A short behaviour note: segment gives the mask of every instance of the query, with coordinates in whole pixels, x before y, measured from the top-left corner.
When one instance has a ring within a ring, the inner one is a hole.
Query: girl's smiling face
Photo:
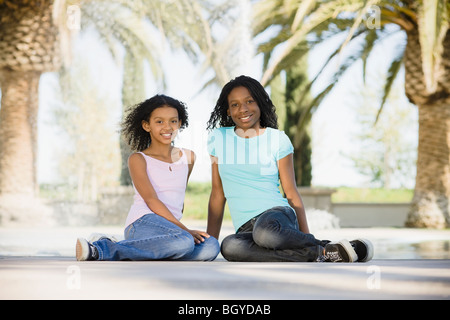
[[[175,138],[181,125],[179,118],[177,109],[167,105],[157,108],[152,112],[148,121],[142,121],[142,126],[145,131],[149,132],[151,137],[152,143],[157,141],[163,144],[170,144]]]
[[[243,129],[244,131],[251,128],[256,130],[260,128],[260,119],[261,113],[260,109],[258,105],[247,88],[241,86],[233,89],[228,96],[228,107],[227,114],[231,117],[237,128]]]

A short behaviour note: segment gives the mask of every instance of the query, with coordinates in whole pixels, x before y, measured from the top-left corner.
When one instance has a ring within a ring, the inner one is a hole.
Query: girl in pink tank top
[[[173,141],[179,130],[188,126],[187,110],[182,102],[164,95],[157,95],[137,105],[129,112],[122,125],[122,130],[131,148],[137,151],[129,156],[128,163],[130,175],[132,179],[135,192],[133,204],[130,209],[125,224],[125,240],[116,243],[107,237],[91,243],[79,237],[76,247],[77,260],[204,260],[214,260],[220,249],[217,239],[202,231],[189,229],[181,222],[186,186],[195,161],[195,154],[190,150],[173,147]]]

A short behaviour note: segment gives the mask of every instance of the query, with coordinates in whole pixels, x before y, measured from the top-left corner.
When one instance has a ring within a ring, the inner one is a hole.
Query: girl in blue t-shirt
[[[309,231],[304,206],[296,185],[293,163],[293,145],[285,133],[278,130],[275,108],[268,94],[259,82],[247,76],[239,76],[224,86],[208,123],[208,128],[211,132],[208,139],[208,151],[212,160],[212,187],[208,209],[208,222],[207,233],[218,239],[222,222],[225,203],[227,200],[236,233],[228,236],[223,241],[221,247],[222,254],[228,261],[290,261],[349,262],[370,260],[373,255],[373,248],[369,240],[361,239],[351,241],[343,240],[336,242],[316,239]],[[279,187],[281,183],[285,196],[281,195]]]

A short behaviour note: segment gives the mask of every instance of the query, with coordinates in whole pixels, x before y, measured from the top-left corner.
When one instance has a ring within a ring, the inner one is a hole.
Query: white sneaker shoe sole
[[[363,259],[359,259],[358,262],[365,262],[370,261],[373,257],[374,253],[374,249],[373,245],[371,241],[363,238],[359,238],[354,240],[355,241],[359,241],[363,243],[366,246],[367,250],[367,254]]]
[[[342,245],[346,251],[349,256],[349,262],[356,262],[358,259],[358,257],[350,242],[346,239],[343,239],[337,242]]]
[[[76,259],[79,261],[85,261],[88,259],[90,250],[89,247],[88,243],[85,239],[81,238],[79,238],[77,239],[76,248]]]

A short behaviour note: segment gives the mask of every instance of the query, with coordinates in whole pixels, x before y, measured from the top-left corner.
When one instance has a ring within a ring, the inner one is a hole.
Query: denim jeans
[[[124,232],[125,240],[116,242],[105,239],[94,242],[93,245],[98,249],[99,255],[99,260],[117,261],[118,260],[161,260],[202,261],[210,261],[214,260],[220,251],[218,240],[211,236],[201,243],[195,244],[194,239],[190,233],[184,230],[160,216],[156,214],[146,214],[127,227]]]
[[[311,234],[304,233],[299,230],[297,218],[294,210],[289,207],[275,207],[266,211],[250,220],[241,227],[236,234],[229,235],[223,240],[221,248],[222,255],[229,261],[260,262],[308,262],[315,261],[325,246],[329,241],[322,241],[317,239]]]

